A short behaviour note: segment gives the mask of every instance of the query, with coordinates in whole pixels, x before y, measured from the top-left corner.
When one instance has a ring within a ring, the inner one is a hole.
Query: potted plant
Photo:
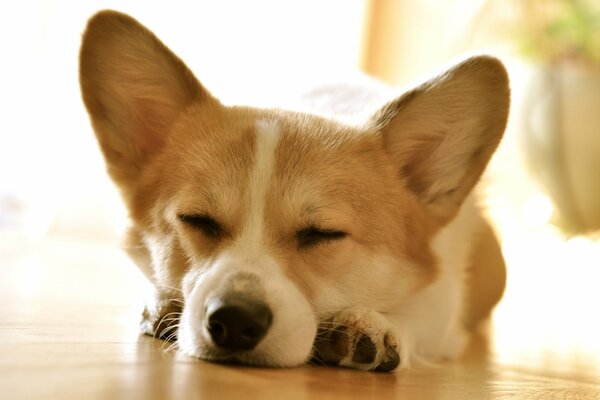
[[[524,118],[526,122],[523,143],[525,157],[532,173],[554,202],[557,211],[555,223],[572,233],[582,233],[600,230],[600,2],[580,0],[530,0],[519,2],[519,10],[524,22],[518,25],[521,50],[538,61],[539,67],[530,85]]]

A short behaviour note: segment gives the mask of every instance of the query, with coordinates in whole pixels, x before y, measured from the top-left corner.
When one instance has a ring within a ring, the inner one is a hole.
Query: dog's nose
[[[214,298],[209,301],[207,307],[207,328],[214,343],[221,348],[232,350],[249,350],[255,347],[265,335],[270,327],[272,322],[272,313],[269,307],[262,302],[248,299],[228,299]]]

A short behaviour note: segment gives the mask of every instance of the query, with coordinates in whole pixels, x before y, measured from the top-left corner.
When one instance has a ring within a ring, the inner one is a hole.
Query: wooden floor
[[[600,381],[599,276],[600,262],[596,259],[595,271],[575,266],[559,269],[544,260],[555,255],[548,247],[533,248],[531,269],[509,264],[511,274],[507,296],[496,314],[489,338],[476,337],[464,358],[456,363],[439,367],[386,374],[307,366],[302,368],[279,370],[220,365],[185,358],[168,349],[166,343],[137,335],[137,323],[146,283],[115,244],[100,245],[64,239],[37,240],[0,236],[0,399],[108,399],[225,398],[298,399],[317,398],[330,399],[362,398],[445,399],[565,398],[572,399],[589,398],[600,399]],[[589,257],[595,257],[598,243],[574,244],[576,252],[589,245]]]

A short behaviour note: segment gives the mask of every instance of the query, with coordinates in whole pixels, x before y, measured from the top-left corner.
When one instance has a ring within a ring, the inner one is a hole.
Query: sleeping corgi
[[[128,15],[104,10],[91,18],[84,33],[80,56],[80,83],[83,97],[110,175],[120,190],[132,221],[127,236],[127,251],[156,289],[155,299],[143,310],[142,332],[177,341],[181,353],[207,360],[275,367],[297,366],[310,361],[365,370],[390,371],[410,365],[455,358],[464,350],[470,330],[488,315],[501,296],[505,285],[505,267],[497,240],[476,206],[473,190],[504,132],[509,106],[508,73],[497,59],[486,56],[470,57],[439,76],[395,98],[388,98],[364,118],[351,122],[334,102],[350,103],[355,110],[369,111],[377,94],[367,87],[334,93],[336,88],[312,92],[332,99],[329,110],[309,112],[222,105],[154,34]]]

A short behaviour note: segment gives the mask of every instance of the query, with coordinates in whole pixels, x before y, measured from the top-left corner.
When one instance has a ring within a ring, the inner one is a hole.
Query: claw
[[[384,372],[388,372],[392,371],[398,367],[400,363],[400,357],[396,345],[389,334],[386,334],[384,338],[385,355],[382,361],[375,369],[377,371]]]

